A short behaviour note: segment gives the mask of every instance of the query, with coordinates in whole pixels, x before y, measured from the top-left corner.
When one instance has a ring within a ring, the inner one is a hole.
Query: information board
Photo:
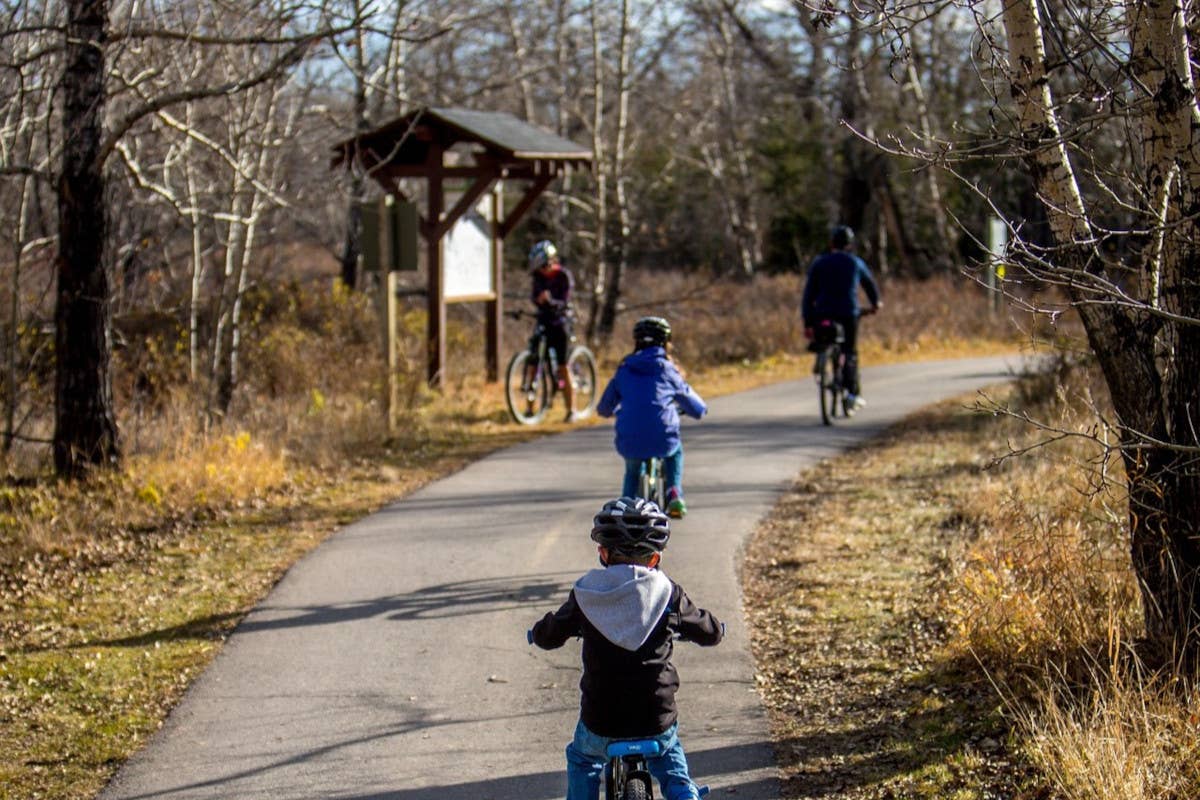
[[[443,239],[443,295],[446,300],[489,299],[494,297],[491,225],[492,194],[487,193],[455,223]]]

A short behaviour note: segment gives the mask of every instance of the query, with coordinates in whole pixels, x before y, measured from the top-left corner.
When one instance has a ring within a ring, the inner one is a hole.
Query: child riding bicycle
[[[597,407],[597,413],[604,418],[616,415],[615,449],[626,460],[622,496],[637,497],[643,463],[650,458],[663,458],[667,511],[671,517],[680,518],[686,514],[682,485],[683,457],[679,411],[700,420],[707,411],[705,402],[688,384],[666,351],[672,335],[670,324],[662,317],[647,316],[638,320],[633,327],[635,350],[624,358],[606,387]]]
[[[568,780],[567,800],[597,800],[609,742],[622,739],[655,739],[662,755],[647,758],[647,767],[660,784],[666,800],[697,800],[699,792],[690,778],[685,754],[679,741],[675,695],[680,680],[671,662],[674,637],[712,647],[723,638],[723,625],[710,613],[694,605],[680,586],[657,568],[670,534],[668,518],[652,501],[624,496],[606,503],[594,518],[591,537],[597,544],[603,569],[593,569],[578,580],[564,604],[555,612],[546,614],[530,631],[531,642],[544,649],[557,649],[572,637],[582,637],[581,712],[573,740],[566,749]]]

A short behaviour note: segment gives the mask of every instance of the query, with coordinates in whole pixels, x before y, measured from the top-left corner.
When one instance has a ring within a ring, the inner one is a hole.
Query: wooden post
[[[385,279],[379,282],[383,292],[382,304],[384,324],[384,346],[387,368],[385,387],[385,408],[387,431],[390,436],[396,429],[396,414],[398,387],[397,382],[397,373],[399,358],[396,324],[397,320],[397,292],[399,280],[399,273],[388,270],[385,274]]]
[[[430,230],[426,237],[428,279],[427,316],[427,380],[431,387],[441,386],[446,353],[445,336],[446,307],[443,295],[444,287],[443,279],[442,238],[439,232],[444,204],[443,186],[441,168],[443,157],[441,147],[435,144],[431,146],[430,158],[436,167],[436,173],[430,175],[428,183],[428,223]]]
[[[485,315],[487,324],[485,357],[487,369],[487,381],[498,382],[502,353],[503,273],[503,250],[504,240],[501,234],[502,204],[502,185],[498,183],[492,193],[491,205],[492,233],[492,256],[491,260],[493,300],[488,301]]]

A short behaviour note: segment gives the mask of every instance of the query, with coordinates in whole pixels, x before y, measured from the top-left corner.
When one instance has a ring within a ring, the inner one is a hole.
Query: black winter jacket
[[[616,738],[636,738],[659,735],[677,721],[675,695],[680,681],[671,660],[674,636],[709,647],[720,642],[723,634],[721,624],[711,613],[694,605],[680,586],[659,571],[628,565],[616,565],[584,575],[576,584],[566,602],[555,612],[548,614],[532,628],[533,642],[544,649],[556,649],[573,637],[582,636],[581,718],[586,727],[598,735]]]

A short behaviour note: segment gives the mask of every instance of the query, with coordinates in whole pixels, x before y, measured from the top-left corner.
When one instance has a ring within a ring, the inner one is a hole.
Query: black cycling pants
[[[569,350],[571,331],[567,326],[546,325],[541,333],[546,337],[548,350],[553,350],[557,366],[561,367],[565,366]],[[531,338],[528,346],[531,351],[536,353],[538,344],[539,333],[535,332]]]
[[[843,385],[847,391],[857,395],[861,393],[859,382],[857,347],[857,331],[860,317],[856,316],[834,317],[833,321],[841,325],[844,331],[844,340],[842,346],[842,350],[845,357],[842,376]]]

